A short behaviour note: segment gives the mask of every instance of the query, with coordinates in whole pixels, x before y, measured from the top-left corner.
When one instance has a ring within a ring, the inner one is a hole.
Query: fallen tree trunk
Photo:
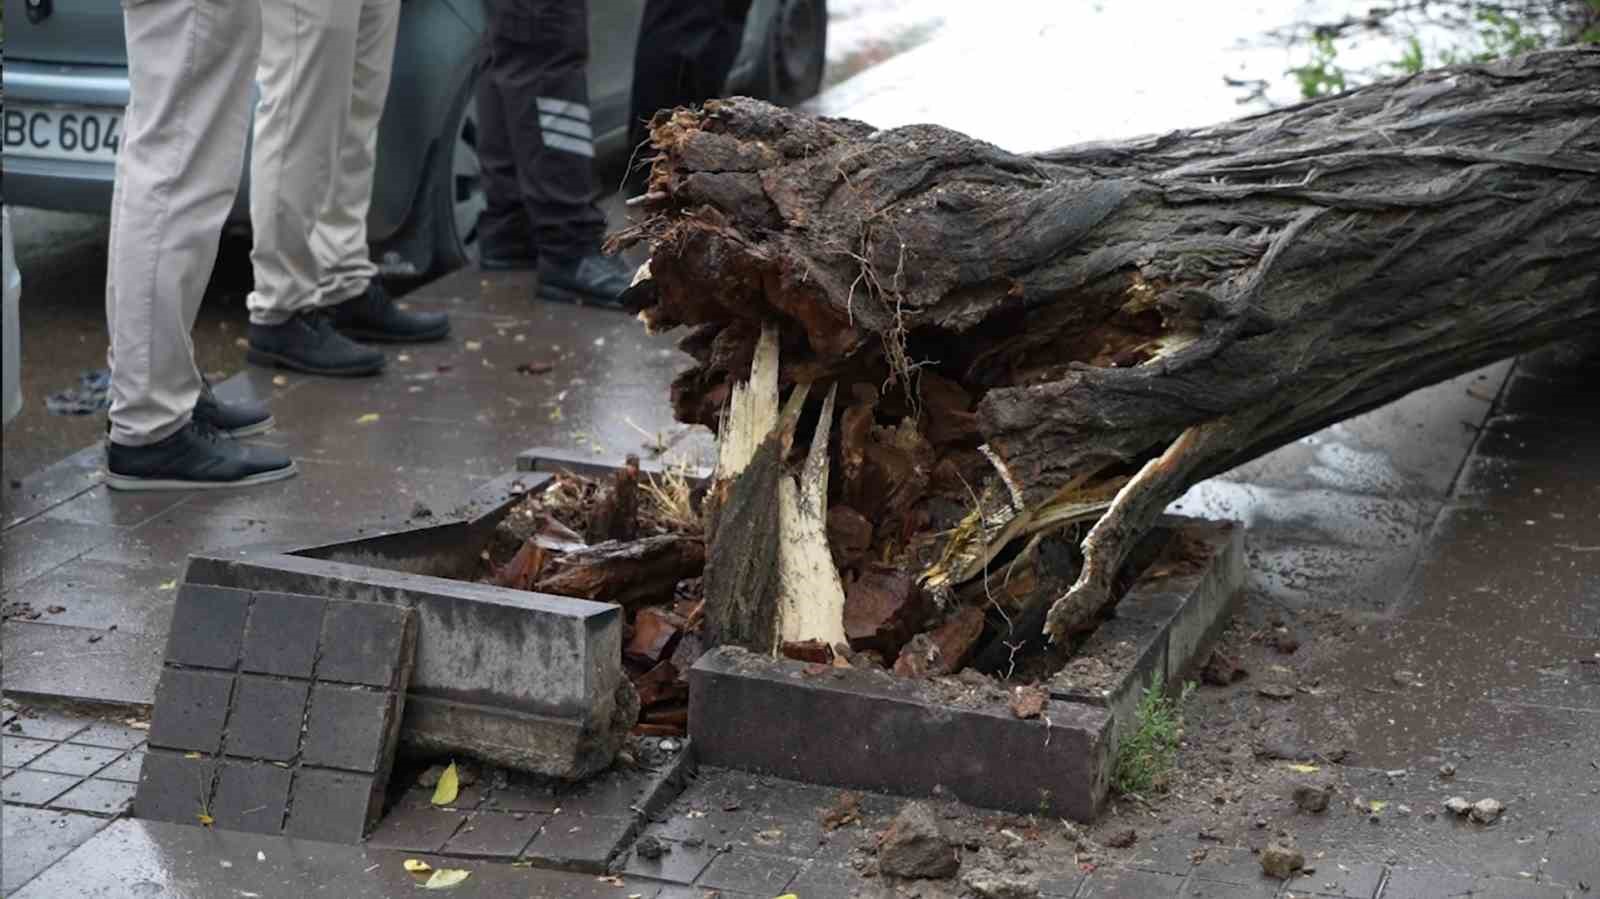
[[[651,133],[658,153],[639,219],[616,243],[649,242],[651,258],[630,296],[649,328],[694,327],[681,346],[698,361],[672,387],[676,416],[716,428],[734,384],[746,378],[764,325],[778,330],[781,390],[805,384],[813,400],[837,388],[827,522],[870,522],[872,543],[844,554],[902,567],[944,604],[981,576],[990,603],[989,575],[1004,551],[1050,530],[1090,522],[1076,584],[1051,607],[1047,629],[1056,640],[1092,626],[1112,596],[1112,579],[1128,551],[1166,506],[1192,484],[1304,435],[1461,372],[1600,325],[1600,50],[1571,48],[1421,74],[1217,126],[1023,156],[932,125],[879,131],[859,122],[821,119],[740,98],[657,118]],[[778,509],[775,476],[758,500]],[[803,441],[783,456],[792,469],[807,452]],[[711,549],[707,589],[720,575]]]

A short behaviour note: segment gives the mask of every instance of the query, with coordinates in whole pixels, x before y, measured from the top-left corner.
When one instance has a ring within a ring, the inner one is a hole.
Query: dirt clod
[[[1230,656],[1214,649],[1202,670],[1202,679],[1204,683],[1214,686],[1228,686],[1248,676],[1247,671],[1236,657]]]
[[[1257,693],[1263,697],[1280,701],[1287,701],[1293,699],[1295,692],[1293,687],[1280,683],[1266,683],[1257,687]]]
[[[1472,810],[1473,804],[1464,798],[1459,796],[1455,796],[1447,799],[1443,804],[1446,810],[1457,816],[1461,816],[1465,815]]]
[[[1298,808],[1309,813],[1320,813],[1326,811],[1334,791],[1332,785],[1327,783],[1302,784],[1295,787],[1292,796]]]
[[[879,870],[885,874],[908,879],[940,879],[955,876],[960,864],[955,848],[943,833],[935,816],[927,806],[920,803],[907,803],[879,839],[878,852]]]
[[[1292,877],[1305,866],[1305,858],[1302,852],[1293,846],[1275,840],[1262,850],[1260,860],[1263,872],[1267,876],[1282,880],[1286,880]]]
[[[962,883],[968,892],[977,899],[1035,899],[1040,896],[1039,886],[1030,879],[979,868],[971,871],[963,876]]]
[[[663,842],[653,835],[646,835],[639,840],[635,847],[635,853],[639,858],[647,860],[656,860],[671,851],[670,845]]]
[[[1131,828],[1115,831],[1105,839],[1105,845],[1114,848],[1130,848],[1137,842],[1137,832]]]
[[[1020,686],[1013,688],[1010,699],[1010,708],[1014,716],[1020,719],[1028,719],[1040,717],[1043,713],[1049,701],[1049,694],[1044,688],[1035,686],[1027,687]]]
[[[1494,823],[1503,814],[1505,807],[1503,803],[1493,798],[1484,798],[1473,804],[1470,813],[1471,820],[1477,823],[1486,825]]]

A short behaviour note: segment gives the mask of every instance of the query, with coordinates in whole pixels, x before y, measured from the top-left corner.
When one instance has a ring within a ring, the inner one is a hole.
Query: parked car
[[[475,255],[477,214],[484,206],[475,147],[477,128],[473,97],[484,17],[481,0],[403,0],[389,104],[380,128],[378,169],[368,231],[387,270],[418,273],[460,266]],[[121,4],[115,0],[5,0],[6,41],[3,178],[9,204],[104,214],[109,209],[116,153],[128,91]],[[822,78],[827,28],[825,0],[754,0],[741,51],[729,80],[729,91],[792,105],[816,93]],[[625,149],[633,57],[644,0],[590,0],[591,47],[590,94],[598,152],[613,159]],[[229,222],[248,225],[248,183],[243,184]]]

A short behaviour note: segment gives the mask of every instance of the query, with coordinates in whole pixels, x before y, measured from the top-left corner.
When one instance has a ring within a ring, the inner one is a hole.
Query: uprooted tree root
[[[912,575],[936,601],[935,619],[976,598],[971,587],[1038,536],[1091,521],[1077,578],[1049,612],[1049,631],[1058,641],[1095,623],[1114,594],[1110,587],[1129,550],[1167,505],[1194,482],[1418,388],[1600,323],[1600,50],[1573,48],[1430,72],[1207,128],[1021,156],[934,125],[880,131],[860,122],[817,118],[739,98],[658,117],[653,136],[658,154],[638,222],[613,243],[649,243],[650,263],[629,297],[650,329],[691,328],[680,346],[697,361],[671,387],[677,418],[717,429],[734,387],[748,376],[764,326],[777,331],[780,393],[810,386],[804,435],[830,389],[838,400],[828,449],[827,538],[847,593],[887,568]],[[808,455],[803,437],[779,459],[792,470]],[[1025,597],[1006,613],[1026,612],[1038,597]]]

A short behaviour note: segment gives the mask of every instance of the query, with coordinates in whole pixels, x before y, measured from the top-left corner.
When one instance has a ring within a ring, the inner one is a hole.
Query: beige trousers
[[[379,122],[389,86],[400,8],[400,0],[260,0],[263,32],[258,74],[262,98],[256,113],[251,170],[251,212],[255,287],[247,302],[253,324],[279,325],[299,311],[333,305],[363,293],[377,271],[368,253],[366,221],[371,196]]]
[[[239,184],[249,119],[251,84],[259,49],[260,11],[255,0],[125,0],[125,25],[131,94],[118,153],[112,207],[106,299],[109,336],[111,440],[125,446],[147,445],[168,437],[187,423],[203,384],[194,360],[191,330],[215,262],[220,232]]]

